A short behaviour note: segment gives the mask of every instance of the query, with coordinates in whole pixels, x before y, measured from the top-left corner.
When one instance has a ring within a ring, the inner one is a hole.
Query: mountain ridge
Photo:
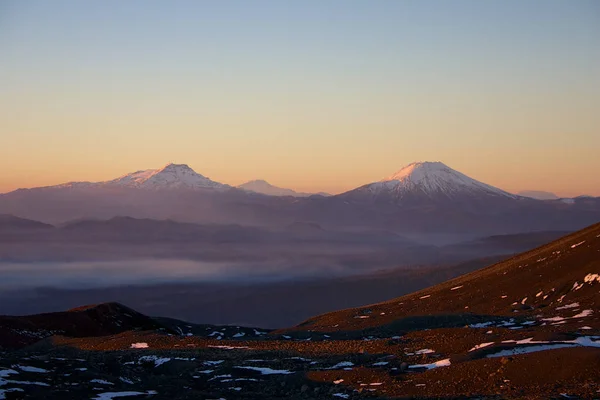
[[[302,192],[298,192],[292,189],[284,188],[276,186],[271,184],[265,180],[261,179],[257,179],[249,181],[237,186],[237,188],[249,191],[266,195],[277,196],[307,197],[316,195],[323,196],[330,196],[330,194],[323,192],[314,193]]]
[[[128,216],[137,218],[168,219],[183,222],[254,225],[259,226],[285,226],[297,221],[312,221],[327,229],[365,229],[388,230],[404,235],[411,233],[471,234],[479,236],[544,230],[576,230],[600,219],[600,198],[583,198],[542,201],[513,195],[471,178],[441,163],[413,163],[385,180],[371,183],[343,193],[327,197],[319,196],[297,197],[264,195],[219,183],[194,172],[186,165],[171,164],[159,170],[140,171],[97,184],[83,182],[44,188],[24,189],[0,195],[0,212],[53,224],[60,224],[70,220],[99,218],[106,219],[116,216]]]

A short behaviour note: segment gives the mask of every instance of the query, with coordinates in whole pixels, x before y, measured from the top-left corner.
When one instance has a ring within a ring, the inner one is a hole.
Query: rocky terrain
[[[153,399],[243,399],[271,398],[320,399],[399,398],[438,399],[600,399],[600,317],[598,313],[600,282],[600,223],[520,255],[418,292],[378,304],[321,315],[290,328],[273,331],[250,327],[197,325],[171,319],[149,317],[114,302],[57,313],[18,317],[0,317],[0,398],[107,399],[123,397]]]

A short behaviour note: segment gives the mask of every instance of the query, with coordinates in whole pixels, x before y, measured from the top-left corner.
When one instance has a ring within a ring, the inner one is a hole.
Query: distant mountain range
[[[249,191],[266,195],[277,196],[307,197],[315,195],[326,196],[330,196],[330,194],[324,192],[314,193],[297,192],[291,189],[283,188],[278,187],[271,184],[264,180],[253,180],[237,186],[238,188]]]
[[[219,223],[266,226],[286,226],[299,221],[316,222],[326,229],[379,229],[401,234],[458,234],[473,237],[487,235],[547,230],[575,230],[600,220],[600,198],[588,197],[542,201],[512,194],[473,179],[439,162],[411,163],[386,179],[368,184],[338,195],[297,197],[291,193],[264,183],[252,183],[239,188],[213,181],[182,164],[170,164],[160,169],[140,171],[105,182],[77,182],[41,188],[23,189],[0,195],[0,212],[49,223],[61,223],[72,220],[94,218],[107,219],[117,216],[127,216],[139,218],[169,219],[182,222]],[[265,190],[278,195],[264,195]]]
[[[532,198],[540,200],[555,200],[561,198],[555,194],[550,192],[543,191],[525,190],[527,191],[522,191],[517,194],[521,196]]]

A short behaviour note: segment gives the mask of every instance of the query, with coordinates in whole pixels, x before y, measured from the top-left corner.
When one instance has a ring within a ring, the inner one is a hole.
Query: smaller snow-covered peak
[[[560,197],[553,193],[545,191],[533,190],[527,190],[516,193],[520,196],[531,198],[539,200],[555,200],[560,199],[558,198]]]
[[[247,186],[245,185],[252,186],[258,186],[271,187],[275,187],[275,186],[270,184],[270,183],[265,180],[261,179],[257,179],[255,180],[249,181],[239,186]]]
[[[275,186],[271,184],[265,180],[261,179],[257,179],[245,183],[238,186],[238,188],[248,191],[262,194],[272,196],[283,196],[302,197],[306,197],[314,195],[314,193],[297,192],[291,189],[283,188]],[[323,196],[328,196],[328,194],[324,193],[316,193]]]

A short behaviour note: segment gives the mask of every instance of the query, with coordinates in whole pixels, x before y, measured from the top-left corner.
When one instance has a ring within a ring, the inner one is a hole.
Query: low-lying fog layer
[[[351,269],[332,266],[290,267],[238,264],[216,264],[187,261],[147,261],[66,263],[0,264],[0,314],[19,315],[68,310],[83,305],[114,301],[122,303],[148,315],[170,317],[198,323],[243,325],[270,328],[290,326],[301,322],[309,317],[329,311],[373,303],[396,297],[432,285],[491,263],[498,259],[485,259],[448,266],[403,268],[386,271],[379,271],[360,268]],[[364,275],[347,275],[361,270]]]
[[[68,289],[93,288],[126,285],[142,285],[162,283],[201,282],[232,282],[259,283],[312,278],[351,275],[357,271],[334,264],[292,265],[282,265],[278,263],[216,263],[185,260],[128,260],[115,262],[58,262],[36,263],[0,263],[0,291],[41,287],[50,287]]]

